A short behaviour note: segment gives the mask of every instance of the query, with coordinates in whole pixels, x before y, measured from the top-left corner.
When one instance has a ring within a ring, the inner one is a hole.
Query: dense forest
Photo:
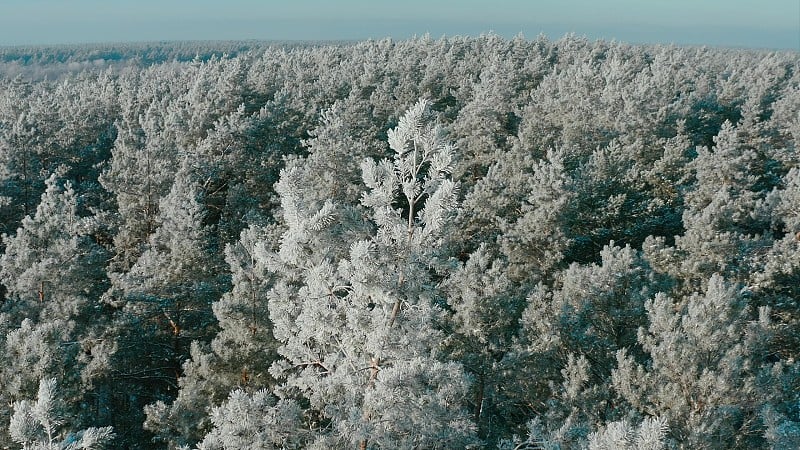
[[[0,49],[0,448],[53,449],[525,449],[800,449],[800,57],[799,53],[624,44],[569,36],[559,39],[487,36],[282,45],[251,42]]]

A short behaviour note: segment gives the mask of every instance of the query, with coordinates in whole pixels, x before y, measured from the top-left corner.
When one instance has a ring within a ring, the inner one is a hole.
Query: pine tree
[[[70,182],[60,182],[56,173],[46,180],[46,190],[42,195],[35,214],[23,219],[21,226],[13,236],[4,236],[5,252],[0,259],[0,277],[8,292],[8,296],[17,299],[13,304],[13,308],[25,311],[25,316],[44,320],[77,316],[82,313],[88,300],[93,300],[106,285],[104,265],[106,256],[102,248],[93,241],[91,234],[94,224],[92,218],[78,217],[78,197]]]
[[[226,247],[226,259],[232,274],[232,289],[213,304],[213,311],[220,330],[208,346],[201,341],[193,341],[189,354],[190,358],[183,364],[183,376],[178,380],[179,388],[176,400],[168,405],[162,401],[146,407],[147,419],[144,426],[155,433],[160,440],[166,441],[172,446],[191,444],[198,442],[209,432],[212,425],[219,426],[210,414],[212,408],[217,407],[237,388],[243,391],[237,398],[261,389],[274,387],[275,382],[267,369],[277,357],[277,343],[272,335],[272,324],[269,318],[267,293],[273,280],[256,261],[255,250],[258,241],[278,240],[279,234],[273,230],[252,226],[241,233],[240,241]],[[227,412],[219,412],[219,416],[224,418]],[[227,411],[236,407],[230,406],[221,410]]]
[[[551,275],[558,268],[564,265],[563,261],[571,240],[567,235],[568,206],[574,195],[570,192],[561,153],[548,152],[546,158],[533,164],[531,168],[533,172],[528,179],[526,196],[518,208],[519,217],[500,218],[500,229],[502,233],[496,240],[508,263],[508,276],[515,282],[533,285],[542,282],[548,282]]]
[[[512,382],[516,372],[514,368],[519,362],[513,353],[513,342],[519,331],[519,320],[525,304],[524,290],[510,280],[504,259],[493,256],[487,245],[483,245],[443,282],[449,308],[452,314],[448,318],[444,347],[448,358],[461,362],[473,379],[469,407],[481,438],[493,443],[500,437],[509,435],[509,431],[527,420],[527,411],[518,408],[515,394],[507,391],[506,386]]]
[[[509,440],[503,440],[498,447],[502,450],[559,450],[563,448],[584,448],[592,450],[660,450],[664,448],[666,435],[668,428],[664,420],[657,418],[646,418],[636,425],[625,419],[609,423],[592,432],[585,438],[580,438],[570,435],[569,423],[556,431],[550,432],[543,430],[541,422],[535,419],[527,423],[527,437],[523,440],[519,437]]]
[[[2,167],[3,222],[4,226],[3,233],[12,232],[22,218],[34,212],[38,193],[43,180],[39,177],[43,167],[37,151],[41,140],[47,137],[45,133],[37,134],[37,123],[30,106],[33,95],[31,86],[27,85],[18,92],[10,91],[18,95],[10,98],[15,104],[10,117],[6,118],[0,132],[0,167]]]
[[[798,331],[800,323],[800,306],[797,301],[800,272],[800,249],[798,238],[800,231],[800,211],[798,207],[800,199],[800,170],[793,168],[782,179],[781,187],[772,191],[766,198],[772,217],[772,228],[776,238],[770,247],[761,250],[753,261],[758,269],[749,275],[748,285],[754,306],[768,307],[771,326],[769,330],[771,336],[768,353],[777,356],[786,367],[780,383],[783,393],[782,398],[776,401],[763,413],[771,431],[766,435],[777,448],[783,439],[777,430],[782,429],[791,436],[796,423],[800,421],[800,410],[796,409],[800,402],[800,366],[797,362],[800,345],[800,335]]]
[[[14,411],[9,426],[9,432],[13,440],[22,445],[24,449],[39,450],[83,449],[90,450],[107,448],[114,437],[111,427],[96,428],[92,427],[75,432],[70,432],[62,429],[64,424],[62,406],[58,396],[56,379],[42,379],[39,384],[37,397],[36,401],[24,400],[14,402],[12,406]]]
[[[117,229],[114,238],[115,257],[113,271],[126,272],[141,254],[149,236],[154,232],[157,225],[159,200],[169,192],[178,159],[177,137],[180,133],[175,122],[177,113],[170,107],[169,98],[165,96],[139,111],[141,98],[130,99],[129,111],[123,111],[123,118],[117,125],[117,135],[107,169],[100,177],[100,183],[116,199]]]
[[[472,101],[461,108],[452,128],[459,137],[457,144],[461,158],[454,174],[456,179],[477,180],[484,176],[487,170],[498,154],[509,149],[509,138],[516,133],[517,118],[513,98],[516,85],[514,77],[522,74],[514,70],[513,62],[503,55],[493,54],[491,59],[484,67],[480,75],[480,79],[473,88]]]
[[[601,254],[602,263],[583,266],[575,263],[558,274],[552,287],[541,284],[533,290],[521,318],[522,337],[514,348],[518,374],[508,384],[506,389],[517,394],[515,401],[529,407],[529,415],[539,418],[545,433],[560,431],[572,440],[586,439],[594,424],[621,420],[622,411],[615,407],[608,386],[616,362],[614,356],[616,351],[627,348],[634,352],[637,341],[636,329],[645,323],[646,315],[644,305],[654,289],[665,286],[633,249],[606,246]]]
[[[589,435],[588,450],[615,450],[619,449],[644,450],[660,450],[664,448],[664,439],[668,428],[663,420],[655,418],[645,418],[638,426],[632,425],[626,420],[610,423],[601,430]]]
[[[287,228],[277,253],[264,252],[261,260],[279,276],[268,303],[275,334],[282,344],[278,351],[283,357],[270,371],[285,384],[275,391],[284,399],[297,398],[299,403],[308,405],[303,413],[311,447],[359,446],[363,448],[403,448],[413,446],[436,448],[462,446],[474,442],[473,425],[460,408],[469,385],[459,364],[439,360],[436,355],[443,336],[437,325],[443,301],[429,270],[442,266],[438,254],[445,240],[445,224],[455,205],[455,185],[445,177],[452,164],[452,147],[442,141],[441,130],[432,124],[428,102],[420,101],[401,118],[399,126],[389,132],[389,143],[394,152],[394,161],[365,160],[362,164],[363,178],[368,190],[362,194],[362,208],[325,203],[318,210],[305,208],[302,185],[296,184],[295,171],[285,171],[278,186]]]
[[[326,199],[341,203],[354,203],[358,202],[362,187],[360,163],[364,158],[376,158],[385,154],[387,147],[385,141],[379,140],[382,133],[371,119],[374,108],[366,101],[352,94],[346,98],[333,104],[330,108],[322,112],[319,125],[309,132],[310,138],[302,142],[310,154],[295,163],[298,168],[307,179],[305,183],[317,190],[316,196],[322,204]]]
[[[292,400],[277,400],[264,389],[249,395],[244,390],[234,390],[223,404],[212,411],[211,418],[214,427],[198,446],[198,450],[235,450],[244,448],[253,449],[282,449],[301,448],[306,434],[297,431],[302,425],[302,408]]]
[[[199,184],[186,160],[179,169],[169,193],[159,202],[156,228],[148,240],[148,245],[127,273],[111,275],[112,286],[104,296],[105,301],[116,310],[114,327],[108,331],[118,337],[120,349],[114,356],[115,376],[128,387],[116,393],[118,403],[135,405],[136,415],[140,417],[143,413],[137,409],[148,403],[172,399],[176,393],[184,362],[189,358],[192,340],[206,342],[213,337],[216,327],[211,306],[228,286],[213,246],[213,232],[205,223],[206,214]]]
[[[670,274],[687,287],[684,293],[699,289],[715,272],[733,280],[746,283],[749,276],[757,267],[751,266],[752,257],[771,242],[769,210],[763,200],[766,192],[759,187],[765,178],[764,168],[768,166],[757,151],[743,143],[741,133],[731,123],[725,122],[715,139],[714,149],[698,148],[698,155],[689,166],[694,175],[695,181],[685,195],[685,209],[682,216],[682,223],[685,230],[682,235],[675,237],[675,247],[666,247],[664,239],[654,238],[648,240],[643,247],[653,264],[672,268]]]
[[[580,161],[571,176],[569,187],[571,193],[566,222],[567,234],[572,237],[571,246],[565,252],[569,261],[589,262],[596,261],[598,250],[612,241],[638,248],[647,236],[660,229],[660,223],[650,223],[650,211],[660,205],[651,198],[642,168],[653,163],[640,155],[646,151],[639,143],[626,144],[616,140],[592,152],[585,161]]]
[[[7,401],[21,400],[33,394],[40,379],[58,377],[63,387],[63,395],[74,409],[69,410],[69,420],[76,424],[108,423],[109,417],[104,412],[102,394],[110,369],[109,353],[115,348],[115,338],[102,335],[108,320],[107,312],[98,301],[100,294],[109,284],[104,271],[108,253],[92,239],[93,218],[77,216],[78,197],[69,182],[60,182],[55,174],[48,178],[35,215],[24,218],[21,226],[13,236],[3,236],[6,250],[0,259],[0,279],[8,290],[7,299],[0,307],[0,321],[3,325],[0,338],[4,351],[0,358],[1,397]]]
[[[759,309],[757,320],[751,320],[746,292],[715,274],[708,282],[705,292],[695,293],[678,302],[660,293],[646,303],[649,325],[639,331],[638,342],[649,357],[642,364],[624,348],[617,352],[618,368],[613,371],[612,384],[614,390],[642,415],[656,415],[666,419],[670,427],[669,440],[682,448],[751,448],[763,445],[757,423],[760,410],[780,394],[776,377],[781,373],[780,363],[772,368],[764,358],[764,351],[771,334],[768,308]]]

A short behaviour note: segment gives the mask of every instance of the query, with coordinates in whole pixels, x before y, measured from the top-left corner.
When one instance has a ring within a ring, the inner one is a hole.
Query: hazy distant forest
[[[800,53],[636,45],[567,36],[558,40],[487,36],[313,44],[193,43],[0,49],[0,448],[48,449],[596,449],[798,449],[800,441]]]

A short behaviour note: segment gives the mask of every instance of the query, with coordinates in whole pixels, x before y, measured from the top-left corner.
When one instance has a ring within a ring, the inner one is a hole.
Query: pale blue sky
[[[15,0],[0,0],[0,45],[12,45],[169,40],[265,39],[294,40],[357,39],[391,37],[399,39],[428,33],[435,38],[445,35],[474,35],[490,31],[509,37],[521,32],[530,39],[543,32],[554,39],[570,31],[593,38],[615,39],[630,42],[650,42],[789,49],[800,50],[800,0],[427,0],[284,0]]]

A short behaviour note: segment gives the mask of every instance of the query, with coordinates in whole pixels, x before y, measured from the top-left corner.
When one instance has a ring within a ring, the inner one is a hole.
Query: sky
[[[0,0],[0,45],[24,45],[181,40],[352,40],[389,37],[400,39],[428,34],[432,37],[470,35],[492,32],[508,37],[521,33],[530,39],[542,33],[555,40],[569,32],[595,39],[611,39],[634,43],[659,43],[800,50],[800,0],[392,0],[28,0]]]

